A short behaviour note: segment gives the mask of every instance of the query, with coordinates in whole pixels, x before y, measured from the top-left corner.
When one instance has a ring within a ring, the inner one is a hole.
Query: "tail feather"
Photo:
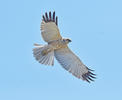
[[[54,51],[52,51],[45,55],[42,55],[42,51],[47,47],[44,45],[38,45],[40,46],[35,46],[37,47],[33,49],[33,54],[35,58],[38,62],[42,64],[49,65],[53,66],[54,64]]]

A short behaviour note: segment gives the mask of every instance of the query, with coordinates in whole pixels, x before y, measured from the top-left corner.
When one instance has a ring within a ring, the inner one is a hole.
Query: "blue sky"
[[[122,42],[122,4],[121,0],[59,0],[61,1],[55,0],[5,0],[0,2],[0,62],[0,100],[121,100],[122,98]],[[95,70],[95,72],[97,75],[97,79],[90,84],[76,78],[63,69],[55,59],[55,66],[53,67],[41,65],[34,59],[32,53],[33,43],[38,43],[45,44],[40,34],[40,25],[42,14],[49,11],[55,11],[59,19],[58,22],[60,23],[58,24],[62,37],[68,37],[72,39],[72,43],[69,44],[69,46],[80,58],[86,65]]]

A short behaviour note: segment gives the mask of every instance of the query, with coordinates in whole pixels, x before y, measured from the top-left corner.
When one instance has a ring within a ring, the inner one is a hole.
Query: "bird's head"
[[[65,38],[63,38],[63,42],[67,44],[70,42],[72,42],[71,39]]]

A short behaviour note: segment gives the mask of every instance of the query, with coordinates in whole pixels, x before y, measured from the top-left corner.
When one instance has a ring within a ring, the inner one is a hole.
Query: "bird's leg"
[[[51,48],[47,48],[45,49],[40,53],[44,56],[48,54],[48,53],[52,51],[52,49]]]

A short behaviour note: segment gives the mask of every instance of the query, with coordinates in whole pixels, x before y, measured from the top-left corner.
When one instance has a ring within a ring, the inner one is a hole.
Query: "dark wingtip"
[[[45,14],[47,22],[48,21],[49,21],[47,12]]]
[[[88,71],[88,72],[82,75],[83,80],[87,81],[89,84],[91,81],[95,81],[92,79],[96,79],[95,75],[96,76],[97,75],[93,73],[90,71],[94,71],[90,69],[88,68],[87,67]]]
[[[55,22],[55,10],[53,13],[53,22]]]
[[[56,15],[56,24],[58,27],[58,17]]]
[[[48,23],[46,22],[55,22],[55,23],[58,27],[58,19],[57,15],[55,19],[55,10],[51,16],[51,10],[49,13],[49,16],[46,11],[45,15],[42,16],[44,21],[44,22]]]
[[[46,22],[45,16],[44,15],[42,16],[44,21]]]
[[[49,13],[49,21],[51,21],[51,10]]]
[[[91,68],[86,67],[88,70],[93,71],[95,70],[89,69]]]

